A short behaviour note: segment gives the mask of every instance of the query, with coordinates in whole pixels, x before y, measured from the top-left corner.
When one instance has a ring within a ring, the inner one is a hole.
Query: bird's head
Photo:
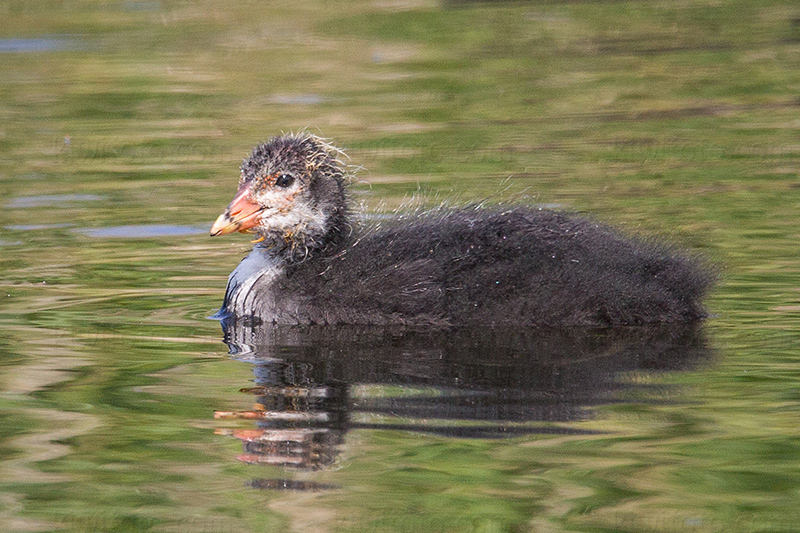
[[[343,153],[317,136],[303,134],[276,137],[254,148],[251,155],[242,162],[238,191],[224,212],[217,219],[211,229],[211,237],[236,232],[257,234],[256,242],[282,250],[288,250],[293,258],[306,256],[316,249],[341,240],[346,224],[347,206],[345,165],[338,159]]]

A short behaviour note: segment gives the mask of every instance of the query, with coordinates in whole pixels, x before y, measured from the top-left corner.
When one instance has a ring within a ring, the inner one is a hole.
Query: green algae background
[[[792,531],[800,528],[800,6],[794,1],[609,1],[479,2],[395,0],[294,2],[123,0],[6,1],[0,4],[0,527],[7,531]],[[649,383],[654,401],[633,396],[593,410],[593,415],[573,425],[597,434],[539,435],[499,440],[466,440],[397,431],[350,431],[336,468],[295,476],[337,486],[336,490],[301,493],[258,491],[246,487],[254,468],[237,461],[238,441],[215,434],[214,410],[249,408],[237,390],[252,381],[251,368],[228,358],[218,323],[204,319],[220,305],[228,274],[250,247],[246,238],[209,239],[207,229],[233,195],[240,162],[254,144],[277,133],[304,129],[325,136],[346,150],[355,171],[353,201],[367,212],[388,211],[419,195],[422,202],[516,202],[564,206],[638,233],[655,234],[703,254],[721,268],[721,282],[707,303],[714,316],[706,326],[716,356],[703,369],[680,374],[630,373],[621,379]]]

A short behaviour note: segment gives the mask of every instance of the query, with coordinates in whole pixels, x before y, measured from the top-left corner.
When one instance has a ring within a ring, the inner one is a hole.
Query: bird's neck
[[[350,232],[350,228],[347,218],[347,211],[343,209],[330,215],[325,225],[325,231],[317,233],[298,232],[289,234],[275,234],[265,235],[263,239],[254,246],[271,257],[287,265],[305,262],[312,259],[334,255],[340,252],[345,243]]]

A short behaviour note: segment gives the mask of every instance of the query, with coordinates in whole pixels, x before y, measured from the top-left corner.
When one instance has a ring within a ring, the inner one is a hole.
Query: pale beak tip
[[[216,220],[212,226],[210,230],[210,236],[214,237],[215,236],[223,235],[229,233],[233,231],[231,220],[227,213],[222,213]]]

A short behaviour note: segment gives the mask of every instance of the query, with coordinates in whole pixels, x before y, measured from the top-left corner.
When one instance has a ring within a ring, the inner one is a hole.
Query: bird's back
[[[689,322],[706,316],[699,301],[713,282],[714,274],[699,261],[678,254],[668,246],[647,241],[627,238],[606,226],[566,213],[526,208],[499,210],[471,207],[453,210],[441,209],[401,216],[396,221],[356,232],[344,246],[331,253],[288,265],[281,274],[268,276],[248,289],[252,312],[265,320],[281,323],[347,323],[435,325],[601,326],[663,322]]]

